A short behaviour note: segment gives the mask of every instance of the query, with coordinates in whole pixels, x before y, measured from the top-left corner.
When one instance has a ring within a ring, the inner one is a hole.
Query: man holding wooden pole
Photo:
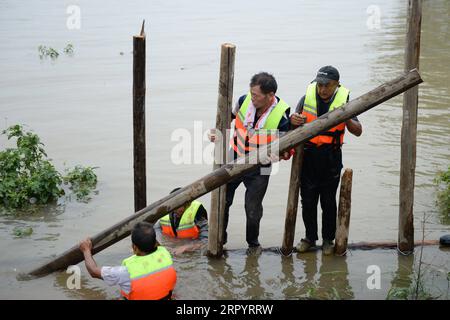
[[[275,95],[277,88],[277,83],[273,75],[264,72],[253,75],[250,84],[250,92],[240,97],[233,112],[232,118],[235,119],[235,131],[231,143],[234,159],[244,156],[253,150],[257,150],[261,146],[268,144],[275,140],[281,132],[287,132],[289,128],[289,118],[290,108],[284,101]],[[246,238],[249,248],[248,253],[258,253],[262,250],[258,239],[260,223],[263,213],[262,203],[268,186],[270,174],[270,163],[229,182],[226,188],[226,199],[223,230],[223,244],[227,243],[227,235],[226,231],[229,217],[229,209],[233,202],[236,190],[242,182],[246,188],[245,198],[246,226]],[[285,153],[281,158],[288,159],[290,153]],[[215,135],[211,135],[211,140],[215,141]]]
[[[341,148],[346,127],[354,136],[360,136],[362,132],[362,127],[358,119],[354,117],[324,132],[305,143],[301,179],[302,215],[306,231],[306,236],[297,246],[298,252],[305,252],[315,245],[316,240],[318,240],[317,221],[317,208],[319,197],[323,213],[322,222],[323,253],[328,256],[334,252],[334,241],[336,229],[336,215],[337,211],[336,194],[339,183],[342,166],[342,155]],[[320,68],[315,79],[307,88],[306,94],[299,102],[295,112],[291,117],[291,123],[293,127],[297,127],[305,123],[309,123],[326,113],[340,107],[349,101],[349,90],[339,84],[340,75],[337,69],[330,65]]]

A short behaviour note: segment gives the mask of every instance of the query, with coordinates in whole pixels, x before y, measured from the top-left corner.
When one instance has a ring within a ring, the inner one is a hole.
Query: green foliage
[[[33,228],[29,227],[22,228],[18,227],[15,227],[13,230],[13,235],[19,238],[24,238],[22,237],[30,236],[33,232]]]
[[[46,47],[46,46],[41,45],[38,47],[39,57],[42,59],[48,57],[52,58],[53,60],[56,59],[59,55],[59,53],[54,49],[50,47]]]
[[[96,188],[97,182],[97,177],[93,170],[97,167],[86,167],[76,166],[75,168],[67,172],[67,175],[63,179],[65,184],[69,184],[71,190],[76,194],[77,200],[82,201],[86,201],[90,199],[89,194]]]
[[[69,55],[72,55],[73,53],[73,45],[69,43],[63,50],[64,52],[65,53]]]
[[[59,57],[59,52],[53,48],[51,47],[47,47],[43,45],[39,45],[38,47],[39,57],[42,59],[49,57],[53,60],[54,60]],[[69,43],[63,50],[64,53],[68,55],[73,55],[74,50],[73,49],[73,45]]]
[[[3,131],[2,134],[6,134],[8,139],[16,138],[16,148],[8,148],[4,151],[0,151],[0,204],[7,208],[21,208],[26,206],[31,203],[44,204],[49,202],[55,200],[65,192],[60,188],[62,182],[62,178],[48,159],[38,136],[30,132],[23,133],[23,128],[19,125],[14,125]]]
[[[385,299],[390,300],[408,300],[408,299],[410,295],[410,288],[406,288],[392,287],[388,292],[387,298]]]
[[[94,168],[89,167],[85,168],[78,166],[71,170],[66,177],[62,177],[47,157],[42,143],[37,135],[31,132],[24,132],[23,127],[19,125],[13,125],[2,132],[9,140],[16,139],[16,148],[10,148],[0,151],[0,207],[9,210],[28,208],[32,205],[42,205],[54,201],[66,193],[62,187],[63,182],[70,185],[70,189],[74,191],[78,200],[85,201],[89,200],[89,194],[95,188],[97,181],[97,177],[93,171]]]
[[[389,291],[386,299],[389,300],[434,300],[440,297],[433,295],[425,285],[423,279],[415,279],[414,283],[408,287],[392,287]]]
[[[450,224],[450,165],[446,172],[439,172],[434,181],[438,187],[437,198],[437,202],[441,216],[441,222],[444,224]]]

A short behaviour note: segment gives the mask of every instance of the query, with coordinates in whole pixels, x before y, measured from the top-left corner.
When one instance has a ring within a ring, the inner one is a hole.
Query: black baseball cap
[[[340,76],[338,70],[334,67],[329,65],[320,68],[317,73],[315,80],[317,83],[326,84],[331,80],[334,80],[339,81]]]

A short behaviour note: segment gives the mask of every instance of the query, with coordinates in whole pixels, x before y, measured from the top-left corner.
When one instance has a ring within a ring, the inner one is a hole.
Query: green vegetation
[[[49,48],[45,46],[41,45],[38,47],[39,57],[42,59],[48,57],[55,59],[59,56],[59,53],[54,49],[50,47]]]
[[[88,195],[96,186],[97,178],[91,167],[84,168],[79,166],[68,172],[67,176],[63,177],[54,167],[43,148],[44,144],[40,140],[39,136],[31,132],[24,132],[22,125],[13,125],[1,133],[7,136],[8,140],[16,139],[16,148],[8,148],[0,151],[0,208],[11,210],[27,208],[33,205],[41,205],[56,201],[60,197],[65,194],[62,186],[63,182],[70,184],[70,188],[77,196],[77,200],[89,200]]]
[[[39,57],[42,59],[49,57],[53,60],[57,59],[59,55],[59,52],[53,48],[42,45],[38,46]],[[74,50],[73,49],[73,45],[69,43],[63,50],[64,53],[68,55],[73,55]]]
[[[435,182],[438,188],[437,197],[437,202],[439,210],[441,214],[441,223],[446,224],[450,224],[450,165],[446,172],[439,172],[436,178],[435,177]]]
[[[440,297],[433,295],[425,285],[423,278],[417,278],[416,276],[413,283],[408,287],[393,287],[388,291],[387,300],[434,300]]]
[[[8,148],[4,151],[0,151],[0,204],[7,208],[19,208],[24,207],[29,204],[44,204],[57,198],[64,194],[64,191],[59,187],[62,182],[62,178],[48,159],[38,136],[30,132],[23,132],[23,128],[19,125],[14,125],[3,131],[2,134],[6,134],[9,140],[13,138],[17,138],[16,148]]]
[[[69,44],[63,49],[64,53],[65,53],[69,55],[72,55],[73,53],[73,45],[71,44]]]
[[[439,295],[431,293],[433,286],[431,285],[426,286],[426,276],[429,271],[427,268],[424,270],[423,252],[424,246],[422,245],[419,252],[418,260],[413,268],[411,276],[411,280],[407,286],[398,287],[394,286],[388,291],[387,300],[433,300],[441,298],[444,295],[440,294]],[[422,221],[422,241],[426,240],[425,239],[425,225],[428,218],[425,214]],[[448,291],[447,294],[448,297]]]
[[[33,228],[29,227],[22,228],[18,227],[15,227],[13,230],[13,235],[19,238],[24,238],[22,237],[30,236],[33,232]]]
[[[63,179],[65,184],[69,184],[71,189],[75,194],[78,201],[82,201],[86,202],[90,199],[89,194],[96,188],[97,182],[97,177],[93,170],[97,167],[86,167],[76,166],[75,168],[67,172],[67,175]]]

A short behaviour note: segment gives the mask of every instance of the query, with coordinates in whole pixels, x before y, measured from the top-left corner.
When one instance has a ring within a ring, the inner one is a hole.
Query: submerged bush
[[[76,199],[84,199],[95,186],[97,178],[91,167],[84,169],[78,166],[70,172],[68,177],[63,177],[54,167],[43,148],[44,144],[42,143],[37,135],[31,132],[24,132],[23,127],[19,125],[13,125],[1,133],[7,136],[8,140],[16,139],[16,148],[8,148],[0,151],[0,206],[9,209],[18,209],[27,207],[36,204],[46,204],[50,202],[55,201],[65,193],[62,187],[63,181],[69,181],[76,193],[81,192],[84,196]]]
[[[49,57],[53,60],[57,59],[59,55],[60,55],[58,51],[51,47],[48,47],[43,45],[39,45],[38,47],[38,51],[40,59],[43,59]],[[73,44],[69,43],[63,50],[64,53],[72,57],[74,50]]]
[[[441,216],[442,223],[446,224],[450,224],[450,165],[446,172],[439,172],[436,178],[435,177],[435,182],[438,187],[437,198],[437,202],[438,206]]]
[[[8,208],[20,208],[30,204],[44,204],[56,199],[65,193],[60,186],[62,182],[62,177],[47,158],[47,154],[45,152],[38,136],[30,132],[23,132],[23,128],[19,125],[14,125],[3,131],[2,134],[6,134],[8,139],[16,138],[16,148],[8,148],[4,151],[0,151],[0,204]]]
[[[67,172],[67,175],[63,179],[65,183],[70,185],[70,189],[76,194],[77,200],[82,201],[86,201],[90,199],[89,194],[96,188],[97,182],[97,177],[93,170],[97,167],[88,167],[76,166],[75,168]]]

